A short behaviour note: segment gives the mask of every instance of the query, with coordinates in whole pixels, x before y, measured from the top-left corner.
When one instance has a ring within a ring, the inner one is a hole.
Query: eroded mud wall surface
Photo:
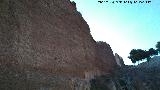
[[[0,3],[0,69],[2,70],[1,74],[0,82],[2,87],[1,88],[5,90],[22,90],[45,90],[46,87],[50,90],[67,90],[75,90],[75,88],[81,88],[81,90],[89,87],[88,81],[85,81],[86,79],[98,74],[110,72],[111,71],[105,68],[113,68],[114,65],[109,64],[110,62],[114,62],[114,58],[109,58],[113,54],[112,52],[108,53],[109,57],[107,57],[109,66],[98,67],[103,60],[106,64],[107,61],[104,61],[106,56],[102,59],[98,58],[97,53],[99,49],[97,51],[97,43],[93,39],[90,33],[89,27],[85,20],[84,20],[79,12],[77,12],[75,4],[72,3],[68,0],[6,0],[1,0]],[[99,65],[95,65],[98,61]],[[110,50],[110,46],[108,49]]]

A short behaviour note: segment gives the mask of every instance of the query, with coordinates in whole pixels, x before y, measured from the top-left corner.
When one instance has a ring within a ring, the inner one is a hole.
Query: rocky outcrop
[[[91,83],[91,90],[124,90],[160,90],[160,70],[159,66],[160,62],[160,57],[158,56],[156,56],[152,58],[151,59],[149,62],[144,62],[141,64],[137,66],[128,66],[126,65],[122,67],[118,68],[115,71],[114,69],[114,73],[106,75],[99,76],[95,78],[90,81]]]
[[[0,77],[1,88],[3,90],[19,90],[20,87],[23,90],[82,90],[89,89],[89,79],[93,78],[97,75],[102,75],[107,73],[111,73],[116,65],[113,53],[109,45],[105,43],[96,43],[93,39],[90,33],[89,27],[85,20],[83,19],[81,15],[76,9],[76,4],[72,3],[67,0],[5,0],[1,0],[0,3],[0,68],[1,72]]]
[[[160,62],[160,57],[158,56],[156,56],[152,58],[151,59],[149,62],[144,62],[137,66],[126,66],[122,68],[117,72],[120,72],[116,74],[119,75],[115,77],[118,79],[121,79],[125,84],[122,86],[128,89],[129,90],[158,90],[160,89],[159,85],[160,87],[160,79],[159,74],[160,76],[160,70],[159,66]]]
[[[118,66],[123,67],[125,65],[122,57],[120,56],[116,53],[115,54],[115,59]]]

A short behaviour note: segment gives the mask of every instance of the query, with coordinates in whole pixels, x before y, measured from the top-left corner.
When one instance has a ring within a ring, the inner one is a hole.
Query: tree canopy
[[[158,51],[152,48],[150,48],[148,52],[149,56],[158,55]]]
[[[136,49],[132,49],[129,54],[131,55],[127,57],[130,59],[131,59],[132,63],[137,63],[135,62],[140,61],[144,59],[147,59],[148,62],[152,56],[157,55],[158,55],[158,52],[160,52],[160,42],[157,42],[156,47],[158,49],[151,48],[147,51],[148,50]]]
[[[139,60],[145,59],[145,58],[147,54],[145,53],[147,52],[141,49],[132,49],[130,53],[130,56],[127,58],[131,59],[132,63],[136,63],[136,61],[141,61]]]

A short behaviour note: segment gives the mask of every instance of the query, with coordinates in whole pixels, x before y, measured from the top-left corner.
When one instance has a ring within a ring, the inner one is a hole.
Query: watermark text
[[[111,3],[116,4],[117,3],[124,4],[122,3],[127,4],[127,3],[130,4],[135,4],[140,3],[140,4],[144,3],[149,4],[147,3],[151,3],[151,1],[97,1],[100,3]]]

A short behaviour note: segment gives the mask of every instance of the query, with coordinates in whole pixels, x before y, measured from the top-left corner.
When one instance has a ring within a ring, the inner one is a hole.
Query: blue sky
[[[152,47],[155,48],[155,46],[156,42],[160,41],[160,0],[151,0],[151,3],[141,3],[143,4],[138,3],[134,4],[126,3],[114,3],[116,4],[111,3],[107,3],[105,2],[101,3],[97,2],[100,0],[70,0],[76,2],[77,10],[81,13],[83,17],[87,22],[90,28],[91,33],[93,37],[96,41],[104,41],[111,45],[113,52],[118,54],[123,57],[125,64],[132,64],[130,60],[127,58],[131,49],[144,49],[146,50]],[[110,2],[114,0],[108,0]],[[133,1],[135,0],[131,0],[129,1]],[[139,1],[141,0],[136,0]]]

